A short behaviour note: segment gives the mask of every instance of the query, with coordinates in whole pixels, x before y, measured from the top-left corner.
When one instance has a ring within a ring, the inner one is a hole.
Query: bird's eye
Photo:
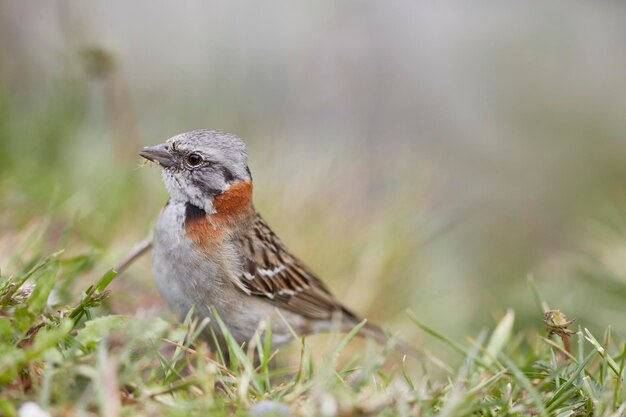
[[[196,167],[200,165],[203,161],[203,160],[202,156],[196,153],[191,153],[187,156],[186,160],[189,166],[194,167]]]

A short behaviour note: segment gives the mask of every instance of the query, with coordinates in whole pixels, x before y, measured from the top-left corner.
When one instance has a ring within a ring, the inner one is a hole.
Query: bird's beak
[[[164,143],[156,146],[148,147],[144,147],[139,153],[139,155],[151,161],[159,163],[162,167],[166,168],[174,165],[174,159],[172,154]]]

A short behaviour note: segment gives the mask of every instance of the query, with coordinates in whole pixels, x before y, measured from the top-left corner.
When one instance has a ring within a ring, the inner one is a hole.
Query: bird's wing
[[[294,312],[309,318],[319,320],[331,319],[333,313],[340,312],[349,316],[354,316],[342,306],[313,272],[297,258],[291,254],[267,224],[260,216],[256,215],[253,225],[248,233],[240,239],[242,271],[235,284],[243,291],[250,295],[264,297],[277,306]]]

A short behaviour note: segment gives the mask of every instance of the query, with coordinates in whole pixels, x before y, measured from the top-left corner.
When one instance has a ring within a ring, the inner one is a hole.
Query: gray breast
[[[217,274],[217,265],[205,254],[199,251],[193,242],[185,236],[185,203],[170,201],[162,211],[157,221],[154,238],[153,259],[153,271],[159,291],[170,307],[179,317],[183,318],[194,304],[197,311],[207,313],[212,299],[216,296],[215,291],[211,291]]]
[[[259,322],[269,318],[272,324],[274,345],[279,345],[291,339],[288,327],[282,322],[284,317],[297,332],[306,324],[302,317],[284,309],[279,316],[274,306],[261,297],[246,295],[234,285],[232,279],[227,278],[229,274],[241,274],[237,245],[233,242],[225,242],[220,246],[221,253],[206,253],[185,235],[186,203],[171,201],[163,210],[156,223],[153,251],[153,270],[158,289],[169,306],[182,320],[193,306],[195,315],[199,318],[211,317],[211,307],[215,308],[222,319],[228,326],[233,336],[240,343],[249,341],[258,327]],[[211,320],[210,326],[219,334],[219,328],[215,328],[215,321]],[[224,259],[228,260],[225,266]]]

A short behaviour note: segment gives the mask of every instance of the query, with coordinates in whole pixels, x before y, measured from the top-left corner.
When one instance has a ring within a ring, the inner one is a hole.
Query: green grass
[[[580,327],[572,336],[572,353],[566,352],[560,339],[547,339],[545,333],[530,329],[514,329],[515,315],[511,309],[492,330],[464,340],[444,335],[410,314],[416,330],[436,338],[441,347],[457,354],[461,364],[447,363],[430,351],[422,350],[420,359],[398,358],[389,347],[379,347],[369,342],[359,350],[352,349],[354,333],[336,336],[324,349],[313,352],[306,340],[294,338],[293,344],[300,351],[293,363],[280,362],[281,354],[270,349],[271,331],[242,348],[230,340],[230,363],[224,363],[219,352],[211,354],[205,343],[197,338],[206,323],[192,320],[191,315],[180,325],[152,315],[115,315],[106,306],[108,285],[117,277],[113,271],[106,272],[77,296],[66,290],[93,272],[94,256],[91,252],[70,257],[58,252],[47,257],[35,256],[22,263],[14,275],[0,277],[0,412],[6,416],[15,416],[22,403],[34,401],[54,415],[181,415],[247,415],[253,405],[266,399],[288,405],[294,415],[311,416],[333,415],[350,416],[373,415],[389,416],[528,415],[553,416],[580,415],[615,416],[625,413],[626,386],[623,381],[626,350],[624,343],[613,340],[610,329],[599,337]],[[428,371],[434,365],[444,376]],[[537,319],[540,323],[543,311],[537,310]]]

